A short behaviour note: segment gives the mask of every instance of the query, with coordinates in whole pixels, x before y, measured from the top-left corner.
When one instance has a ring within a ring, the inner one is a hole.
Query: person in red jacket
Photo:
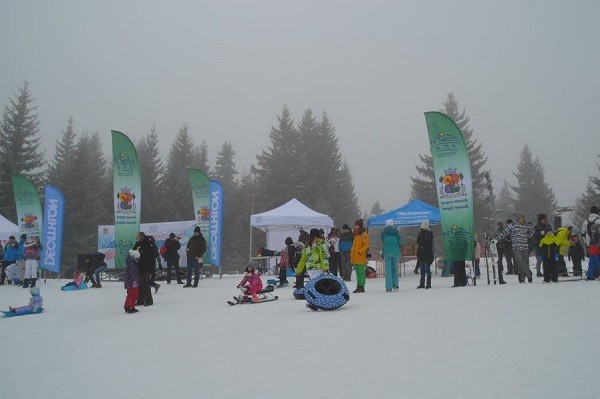
[[[242,292],[242,296],[251,295],[252,297],[252,301],[257,303],[258,299],[258,293],[262,290],[263,286],[260,274],[254,267],[255,266],[251,263],[246,266],[245,272],[245,276],[237,286]]]

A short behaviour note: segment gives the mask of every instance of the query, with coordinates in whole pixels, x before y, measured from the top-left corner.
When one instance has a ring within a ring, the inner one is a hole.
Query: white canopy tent
[[[14,224],[4,217],[5,216],[0,215],[0,241],[4,242],[8,240],[11,235],[17,237],[19,228],[18,225]]]
[[[257,214],[251,215],[250,220],[250,225],[266,232],[266,245],[268,249],[279,250],[284,247],[285,238],[289,236],[296,240],[300,229],[308,230],[312,228],[329,228],[333,227],[333,221],[329,216],[317,212],[309,208],[293,197],[289,202],[269,211]],[[250,256],[252,256],[252,233],[250,236]]]

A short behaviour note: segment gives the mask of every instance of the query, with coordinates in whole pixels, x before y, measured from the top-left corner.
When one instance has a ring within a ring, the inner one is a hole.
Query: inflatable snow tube
[[[293,293],[294,298],[300,300],[304,300],[305,298],[305,288],[303,287],[301,288],[296,288]]]
[[[345,283],[340,277],[329,274],[323,274],[308,281],[305,287],[304,295],[308,303],[320,309],[327,310],[337,309],[347,303],[349,299],[349,292]]]
[[[87,283],[83,282],[79,287],[75,286],[76,285],[62,286],[61,289],[63,291],[75,291],[87,289],[88,287]]]
[[[38,310],[37,311],[29,310],[16,313],[14,313],[10,311],[0,311],[5,315],[3,316],[7,318],[9,317],[22,316],[24,315],[35,314],[43,312],[44,308],[38,308]]]

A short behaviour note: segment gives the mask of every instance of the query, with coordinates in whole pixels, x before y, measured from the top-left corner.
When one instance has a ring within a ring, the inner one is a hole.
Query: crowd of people
[[[27,237],[27,234],[22,234],[17,242],[15,236],[10,236],[4,247],[0,247],[0,252],[2,256],[0,285],[9,284],[20,285],[24,288],[35,287],[37,280],[37,269],[43,247],[38,236]]]

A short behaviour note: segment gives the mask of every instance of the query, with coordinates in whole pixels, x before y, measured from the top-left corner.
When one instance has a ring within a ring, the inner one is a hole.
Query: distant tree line
[[[336,223],[350,223],[358,217],[360,211],[350,171],[339,150],[335,128],[325,111],[317,121],[310,109],[305,111],[300,122],[296,126],[288,108],[284,107],[276,125],[271,129],[269,146],[257,158],[257,163],[249,172],[240,174],[236,168],[234,146],[226,141],[217,153],[215,165],[209,165],[209,150],[206,140],[195,141],[186,122],[180,127],[172,143],[166,161],[161,158],[158,145],[160,134],[154,125],[136,144],[142,174],[142,223],[190,220],[194,218],[191,190],[187,172],[188,168],[197,168],[205,172],[211,179],[218,180],[224,188],[224,225],[222,262],[225,269],[240,270],[247,260],[249,251],[250,215],[278,206],[295,197],[317,211],[330,215]],[[11,175],[22,175],[32,180],[40,190],[46,182],[59,188],[65,196],[66,206],[63,246],[65,267],[75,263],[77,253],[96,251],[98,225],[114,223],[111,154],[103,154],[99,132],[76,132],[74,117],[69,117],[61,137],[57,142],[53,159],[46,163],[40,144],[39,121],[28,81],[24,83],[5,107],[0,133],[0,213],[14,222],[16,217]]]
[[[209,150],[206,140],[195,140],[186,122],[180,127],[171,145],[166,160],[162,160],[158,147],[160,134],[154,125],[136,144],[141,165],[143,202],[141,219],[143,223],[190,220],[194,215],[187,169],[196,167],[222,184],[225,192],[224,205],[223,264],[225,269],[239,270],[249,256],[250,214],[262,212],[282,204],[294,197],[313,209],[331,216],[336,226],[350,224],[362,214],[362,218],[385,213],[378,200],[364,215],[359,206],[350,170],[339,148],[335,127],[325,111],[318,118],[308,108],[296,124],[288,107],[284,106],[269,134],[269,142],[249,170],[240,173],[236,167],[234,146],[225,141],[217,153],[214,166],[209,164]],[[112,175],[111,156],[103,153],[98,132],[76,131],[73,116],[68,119],[61,137],[56,144],[54,156],[49,162],[45,162],[45,152],[40,148],[39,123],[35,103],[27,81],[7,100],[0,128],[0,213],[14,222],[16,218],[11,175],[24,175],[40,188],[47,182],[56,186],[63,192],[66,202],[64,237],[64,265],[75,263],[76,253],[95,251],[97,243],[97,225],[113,223]],[[534,220],[537,213],[553,214],[556,207],[554,192],[545,180],[545,172],[541,163],[525,144],[515,172],[516,184],[512,186],[498,177],[494,182],[503,181],[502,187],[494,187],[498,218],[505,221],[516,209]],[[469,125],[469,118],[450,92],[440,111],[454,119],[463,134],[470,155],[473,181],[476,230],[491,226],[492,216],[485,179],[487,157]],[[415,176],[411,177],[411,196],[437,206],[435,175],[429,152],[420,155]],[[597,176],[590,176],[586,189],[576,204],[576,221],[580,222],[588,213],[590,204],[600,205],[600,163]]]

